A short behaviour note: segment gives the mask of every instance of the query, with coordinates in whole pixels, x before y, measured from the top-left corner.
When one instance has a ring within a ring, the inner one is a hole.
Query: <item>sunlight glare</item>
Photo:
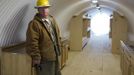
[[[91,23],[91,29],[96,36],[107,34],[109,33],[110,29],[109,25],[110,27],[110,19],[109,15],[108,15],[105,13],[97,13],[93,18],[92,16]]]

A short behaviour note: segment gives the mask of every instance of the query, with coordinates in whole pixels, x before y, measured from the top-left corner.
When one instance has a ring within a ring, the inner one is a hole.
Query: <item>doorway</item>
[[[109,33],[111,28],[110,27],[110,16],[112,13],[113,12],[107,9],[103,9],[97,10],[99,9],[95,9],[91,11],[95,11],[91,13],[93,14],[90,14],[91,17],[90,30],[91,28],[90,35],[91,36],[89,40],[90,46],[91,47],[93,52],[105,53],[105,52],[107,53],[111,53],[111,38],[109,38]]]

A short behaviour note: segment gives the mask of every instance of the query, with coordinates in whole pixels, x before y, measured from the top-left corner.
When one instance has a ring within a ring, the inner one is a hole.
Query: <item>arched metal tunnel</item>
[[[33,17],[34,14],[36,13],[34,8],[35,4],[36,1],[28,0],[1,0],[0,3],[0,11],[1,9],[0,16],[1,21],[0,24],[0,35],[1,33],[0,40],[0,46],[7,46],[19,43],[25,41],[26,37],[26,35],[25,35],[28,23]],[[69,37],[69,32],[68,28],[69,22],[71,18],[73,15],[77,15],[84,12],[88,11],[94,8],[92,5],[90,0],[54,0],[50,0],[50,3],[52,6],[50,11],[51,13],[56,19],[58,23],[61,30],[62,37]],[[116,11],[120,14],[124,16],[128,19],[129,23],[129,39],[132,40],[133,40],[134,24],[134,20],[133,22],[134,16],[133,2],[134,3],[132,0],[127,1],[125,0],[117,0],[119,1],[113,0],[108,1],[104,0],[99,0],[99,3],[101,7],[105,7],[106,8],[114,10],[112,11]]]
[[[19,63],[23,62],[23,66],[25,64],[28,64],[27,69],[27,70],[28,73],[25,75],[29,75],[31,72],[28,72],[30,68],[31,70],[31,63],[27,63],[32,61],[25,55],[24,50],[26,39],[26,33],[28,25],[28,24],[33,18],[37,11],[34,7],[36,6],[36,0],[0,0],[0,65],[1,63],[1,56],[3,56],[2,58],[6,57],[5,58],[4,62],[10,66],[7,62],[11,62],[7,60],[13,60],[11,63],[12,65],[14,62]],[[83,44],[82,37],[82,16],[95,9],[96,9],[96,4],[94,4],[93,5],[92,0],[49,0],[50,2],[51,7],[50,8],[50,15],[54,16],[59,26],[61,37],[63,40],[67,39],[67,42],[64,42],[70,45],[67,45],[63,44],[66,50],[67,49],[82,50],[82,42]],[[121,24],[126,23],[125,21],[127,20],[127,34],[125,34],[125,37],[127,37],[127,41],[134,41],[134,7],[134,1],[132,0],[98,0],[98,3],[100,7],[112,11],[112,13],[115,13],[116,18],[120,19],[123,22],[119,24]],[[4,50],[9,52],[13,52],[13,54],[3,54]],[[116,29],[122,31],[123,30],[121,26],[121,25]],[[16,65],[11,66],[19,66],[19,68],[20,70],[20,67],[25,67],[17,65]],[[70,27],[72,27],[72,30],[76,30],[72,33],[72,32]],[[71,46],[75,44],[77,44],[73,47]],[[16,52],[22,54],[18,54],[17,56]],[[5,72],[5,74],[9,75],[11,74],[9,74]],[[70,43],[71,40],[73,40],[74,41]],[[120,17],[120,16],[124,18],[123,19],[121,18]],[[1,71],[3,69],[0,69],[0,73]],[[74,25],[78,24],[77,25],[77,26]],[[74,38],[71,37],[73,36]],[[24,59],[22,60],[19,59]],[[2,66],[1,64],[0,67]],[[15,51],[15,55],[14,53]]]

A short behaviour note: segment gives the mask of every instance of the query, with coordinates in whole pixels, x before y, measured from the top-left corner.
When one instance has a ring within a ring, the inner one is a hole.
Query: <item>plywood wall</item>
[[[32,72],[31,67],[31,58],[25,54],[10,53],[2,53],[1,69],[1,75],[31,75],[31,70]]]
[[[82,29],[83,25],[82,15],[78,15],[80,16],[73,16],[70,23],[70,50],[73,50],[78,51],[82,50],[82,31],[83,27]]]
[[[0,75],[1,75],[1,59],[2,51],[0,47],[0,49]]]
[[[128,35],[128,23],[127,19],[123,16],[120,16],[118,13],[114,12],[113,14],[112,27],[112,52],[114,53],[118,53],[119,55],[120,51],[120,40],[127,41]]]
[[[88,29],[90,26],[90,19],[88,18],[83,18],[83,37],[91,36],[90,35],[90,33],[88,36],[87,32],[88,34]]]

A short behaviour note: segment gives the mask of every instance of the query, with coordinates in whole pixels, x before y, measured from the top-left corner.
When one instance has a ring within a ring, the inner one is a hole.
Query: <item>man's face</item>
[[[49,14],[49,8],[41,7],[39,8],[38,9],[39,13],[44,17],[47,17]]]

